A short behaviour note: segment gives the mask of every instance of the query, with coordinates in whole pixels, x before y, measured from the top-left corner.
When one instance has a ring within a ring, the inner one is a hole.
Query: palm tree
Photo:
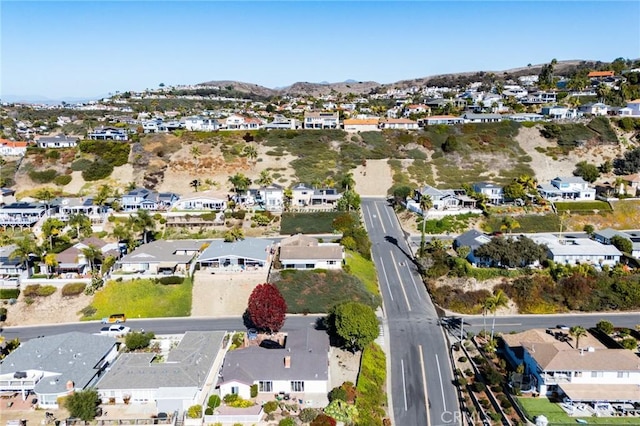
[[[81,213],[75,214],[70,214],[67,224],[68,226],[76,228],[76,238],[79,240],[81,237],[81,230],[84,231],[83,234],[90,234],[92,230],[91,225],[91,220],[86,215]]]
[[[574,326],[572,328],[571,326],[569,333],[576,339],[576,343],[575,348],[579,350],[579,342],[580,338],[586,335],[587,333],[585,328],[581,326]]]
[[[93,276],[96,269],[96,261],[101,261],[103,258],[103,254],[101,250],[95,246],[90,243],[87,248],[82,249],[82,252],[85,258],[88,262]]]
[[[199,167],[199,161],[200,151],[198,146],[197,145],[193,145],[195,146],[192,146],[190,152],[191,154],[194,158],[196,163],[196,174],[198,173]]]
[[[148,211],[144,210],[138,210],[135,215],[130,215],[129,220],[134,230],[141,232],[144,244],[148,243],[148,233],[155,230],[156,224],[155,220],[151,216]]]
[[[243,152],[246,157],[252,161],[255,166],[255,164],[258,156],[258,152],[256,147],[254,145],[250,144],[244,147]]]
[[[257,184],[261,186],[265,186],[265,187],[270,185],[273,183],[273,179],[268,170],[262,170],[259,177],[256,181]]]
[[[104,206],[108,198],[112,196],[113,192],[112,188],[108,184],[104,184],[100,186],[97,194],[94,198],[94,201],[99,207],[101,217],[103,214]]]
[[[233,227],[224,233],[224,241],[227,242],[234,242],[238,240],[243,240],[244,238],[244,234],[243,230],[239,227]]]
[[[236,194],[247,189],[251,184],[251,180],[242,173],[237,173],[228,179],[233,186],[234,190]]]
[[[45,187],[40,189],[35,193],[34,197],[39,200],[45,202],[45,203],[47,207],[47,215],[49,215],[49,205],[51,201],[55,196],[54,192],[49,188]]]
[[[505,216],[502,221],[501,227],[501,230],[506,231],[509,235],[515,229],[520,228],[520,225],[513,217],[509,216]]]
[[[47,266],[48,274],[48,275],[52,275],[54,270],[58,266],[58,262],[54,253],[48,253],[44,258],[45,265]]]
[[[283,190],[283,195],[284,211],[289,211],[292,202],[293,196],[293,194],[292,189],[288,188]]]
[[[422,225],[421,238],[420,255],[424,255],[425,243],[425,228],[429,209],[433,208],[433,203],[432,199],[430,195],[422,195],[420,198],[420,208],[422,212],[422,218],[423,216]]]
[[[493,341],[494,335],[496,314],[497,310],[508,305],[509,300],[503,290],[499,289],[490,297],[491,300],[489,304],[489,309],[493,314],[493,318],[491,334],[491,341]]]
[[[201,186],[201,182],[197,179],[195,179],[191,181],[189,185],[195,189],[195,192],[198,192],[198,188]]]
[[[353,189],[355,185],[355,181],[353,177],[353,173],[352,172],[348,172],[348,173],[344,175],[341,181],[341,186],[346,190]]]
[[[9,256],[10,259],[16,259],[23,264],[26,270],[30,269],[29,268],[29,261],[32,254],[38,250],[36,242],[32,235],[28,235],[22,238],[14,240],[16,247],[14,250]]]
[[[486,314],[493,311],[493,296],[489,296],[484,300],[483,304],[483,308],[482,312],[483,318],[483,337],[486,336]]]

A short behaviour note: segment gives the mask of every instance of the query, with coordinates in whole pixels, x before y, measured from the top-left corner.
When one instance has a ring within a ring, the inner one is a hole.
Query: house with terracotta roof
[[[431,112],[431,108],[428,106],[424,104],[411,104],[406,107],[404,111],[404,115],[407,117],[412,114],[428,114]]]
[[[373,119],[345,119],[343,123],[344,125],[344,130],[347,132],[373,131],[379,131],[379,121],[378,117]]]
[[[388,118],[380,121],[380,128],[383,129],[408,130],[418,130],[419,128],[418,122],[405,118]]]
[[[23,141],[13,141],[4,139],[0,139],[0,156],[20,156],[20,157],[25,155],[27,149],[28,143]]]
[[[587,77],[590,78],[601,78],[612,77],[615,75],[614,71],[592,71],[588,73]]]
[[[230,130],[256,130],[262,127],[262,123],[259,119],[251,117],[247,117],[242,115],[236,114],[232,114],[223,121],[224,125],[223,129]]]
[[[574,402],[593,402],[597,401],[620,402],[640,402],[640,364],[638,356],[632,350],[607,348],[589,333],[577,341],[568,332],[557,329],[541,330],[537,329],[514,334],[505,334],[501,336],[504,343],[505,358],[515,367],[523,365],[525,374],[532,389],[542,397],[557,393],[560,397],[565,396]]]

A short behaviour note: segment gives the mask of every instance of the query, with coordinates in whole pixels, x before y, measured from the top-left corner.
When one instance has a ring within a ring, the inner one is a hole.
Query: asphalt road
[[[394,425],[409,425],[443,426],[460,424],[459,410],[447,343],[439,323],[436,311],[425,289],[405,240],[405,236],[392,209],[384,199],[362,199],[362,210],[366,227],[372,243],[372,255],[376,266],[383,299],[390,350],[390,374]]]

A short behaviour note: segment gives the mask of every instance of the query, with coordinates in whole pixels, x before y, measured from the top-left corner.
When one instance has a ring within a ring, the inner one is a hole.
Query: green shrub
[[[128,161],[130,150],[130,146],[127,142],[111,141],[101,141],[85,140],[80,142],[79,147],[81,152],[94,154],[106,162],[115,167],[125,165]]]
[[[305,408],[303,409],[302,409],[299,415],[299,419],[303,422],[305,423],[309,423],[313,421],[319,414],[318,410],[311,408]]]
[[[184,281],[184,277],[178,276],[165,276],[167,277],[162,277],[157,280],[161,284],[169,285],[170,284],[182,284]]]
[[[277,401],[268,401],[263,405],[263,409],[266,414],[270,414],[274,412],[278,409],[279,406]]]
[[[83,171],[87,169],[93,163],[91,160],[87,159],[80,159],[73,162],[70,167],[73,171]]]
[[[632,337],[627,337],[622,340],[621,344],[623,348],[631,350],[636,350],[638,345],[638,343],[636,339]]]
[[[28,173],[31,180],[38,183],[49,183],[53,181],[58,174],[56,170],[52,169],[45,169],[47,170],[39,171],[33,170]]]
[[[60,186],[64,186],[70,183],[72,179],[72,176],[68,175],[59,175],[54,178],[53,183]]]
[[[474,391],[478,393],[483,392],[487,389],[486,388],[485,384],[479,381],[477,381],[473,383],[472,387]]]
[[[207,403],[208,407],[209,407],[215,410],[215,409],[219,407],[221,403],[221,400],[219,396],[214,394],[210,396]]]
[[[7,312],[8,312],[7,308],[1,307],[0,308],[0,321],[5,321],[7,317]]]
[[[202,406],[198,405],[194,405],[189,407],[187,413],[187,417],[193,419],[198,419],[202,417]]]
[[[110,176],[113,170],[113,166],[107,162],[101,159],[97,159],[89,166],[84,170],[82,172],[83,179],[86,181],[94,181],[106,178],[106,177]]]
[[[63,297],[76,296],[83,293],[85,289],[86,285],[85,283],[67,283],[62,289],[62,293]]]
[[[238,211],[234,211],[231,213],[231,217],[237,219],[244,220],[244,219],[246,215],[246,211],[244,210],[236,210]]]
[[[58,289],[53,285],[42,286],[38,284],[34,285],[29,285],[25,288],[24,293],[26,297],[46,297],[52,295]]]
[[[210,407],[208,407],[206,408],[204,413],[209,416],[214,414],[214,410]]]
[[[56,160],[60,158],[60,153],[57,149],[54,149],[47,151],[45,155],[46,158]]]
[[[345,389],[341,387],[335,387],[330,391],[328,395],[328,399],[330,402],[335,400],[339,400],[346,401],[347,399],[347,393]]]
[[[256,404],[254,402],[250,400],[246,400],[238,396],[238,398],[231,402],[227,403],[228,406],[236,408],[247,408],[252,406]]]
[[[258,393],[258,385],[256,384],[254,384],[250,386],[250,397],[253,398],[257,397]]]
[[[224,402],[227,404],[228,404],[232,403],[236,401],[241,397],[237,394],[228,394],[223,397]]]
[[[20,289],[0,289],[0,299],[17,299],[20,293]]]
[[[128,350],[132,351],[140,349],[147,348],[150,344],[151,340],[155,337],[154,333],[150,332],[129,332],[125,337],[125,345]]]
[[[288,418],[281,419],[278,424],[278,426],[295,426],[296,424],[294,419],[290,417],[286,417]]]

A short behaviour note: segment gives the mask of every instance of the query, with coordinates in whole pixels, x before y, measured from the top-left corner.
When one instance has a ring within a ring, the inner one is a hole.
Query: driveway
[[[257,285],[267,282],[267,269],[257,271],[252,271],[221,273],[217,272],[213,274],[208,270],[195,271],[194,279],[191,317],[218,317],[241,316],[245,312],[250,294]]]

